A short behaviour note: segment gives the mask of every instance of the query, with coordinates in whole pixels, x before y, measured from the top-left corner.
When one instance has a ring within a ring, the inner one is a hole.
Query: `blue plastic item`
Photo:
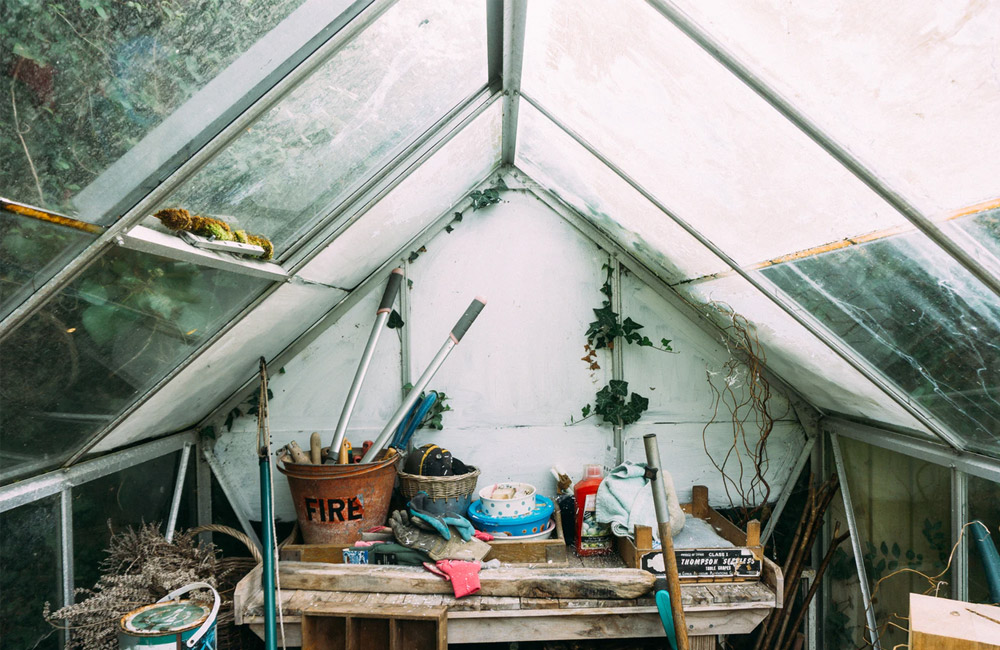
[[[670,599],[669,592],[665,590],[659,590],[656,594],[655,599],[660,618],[664,629],[665,634],[672,650],[677,650],[677,644]]]
[[[401,450],[405,450],[410,438],[436,401],[438,396],[435,391],[430,391],[422,400],[415,403],[410,412],[397,429],[396,433],[390,446]]]
[[[492,517],[484,513],[481,509],[481,500],[477,500],[471,503],[468,509],[468,517],[478,530],[490,533],[501,533],[513,536],[519,536],[535,534],[544,530],[553,514],[554,506],[552,500],[537,494],[535,509],[522,517]]]
[[[990,603],[1000,603],[1000,556],[992,540],[988,527],[980,521],[974,520],[970,526],[972,537],[980,554],[989,593]]]

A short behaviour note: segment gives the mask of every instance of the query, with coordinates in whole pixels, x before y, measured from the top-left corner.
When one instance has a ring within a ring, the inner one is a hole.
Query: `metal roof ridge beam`
[[[108,247],[129,229],[143,219],[147,212],[203,167],[220,151],[230,144],[253,122],[270,109],[322,65],[347,42],[365,28],[395,2],[395,0],[376,0],[358,9],[358,13],[346,16],[349,20],[338,27],[323,44],[298,60],[293,69],[278,80],[244,110],[236,115],[181,164],[171,171],[161,170],[166,176],[102,234],[0,322],[0,341],[31,316],[50,298],[73,280]],[[296,56],[304,54],[296,51]]]
[[[523,62],[527,0],[504,0],[503,13],[503,118],[501,144],[501,164],[512,165],[515,158],[519,102]]]
[[[964,449],[964,443],[953,433],[920,405],[912,403],[907,395],[866,360],[844,344],[831,332],[811,315],[803,313],[792,307],[767,278],[759,279],[745,270],[726,253],[687,222],[667,208],[652,194],[575,132],[560,121],[528,95],[522,95],[525,100],[639,193],[670,219],[729,266],[734,271],[788,315],[868,379],[888,396],[949,445],[957,449]]]
[[[866,166],[863,162],[830,136],[731,53],[717,40],[668,0],[646,0],[651,6],[719,63],[733,74],[861,181],[896,210],[940,248],[996,295],[1000,297],[1000,279],[940,229],[914,205]]]

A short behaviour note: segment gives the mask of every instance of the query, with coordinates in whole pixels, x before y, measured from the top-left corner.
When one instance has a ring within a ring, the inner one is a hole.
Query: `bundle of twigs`
[[[153,603],[174,589],[195,582],[207,582],[219,589],[225,601],[227,589],[222,584],[232,580],[236,565],[220,560],[212,544],[197,543],[195,531],[177,531],[172,542],[166,542],[157,524],[146,524],[136,529],[130,528],[112,535],[106,557],[100,564],[101,576],[93,589],[77,589],[78,602],[51,613],[49,603],[45,604],[44,615],[49,624],[59,627],[68,626],[69,631],[67,648],[86,650],[118,650],[118,623],[122,616],[140,607]],[[224,602],[222,612],[231,611],[231,603]]]
[[[817,488],[810,475],[808,496],[788,555],[782,568],[785,583],[791,591],[799,584],[806,561],[810,557],[813,546],[821,530],[824,514],[839,489],[839,482],[835,474]],[[788,599],[786,607],[774,611],[761,627],[753,650],[788,650],[792,645],[805,614],[837,547],[848,538],[848,534],[839,535],[840,523],[836,523],[833,539],[818,569],[808,593],[793,614],[794,599]]]

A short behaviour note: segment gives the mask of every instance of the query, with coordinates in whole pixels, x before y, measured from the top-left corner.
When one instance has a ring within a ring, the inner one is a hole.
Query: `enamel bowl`
[[[535,497],[536,493],[535,487],[526,483],[499,483],[484,487],[479,492],[482,513],[492,518],[506,518],[521,517],[530,513],[535,509],[536,501]]]
[[[548,528],[554,511],[554,504],[549,498],[537,494],[535,508],[528,514],[518,517],[492,517],[482,511],[480,499],[474,502],[468,508],[468,517],[476,529],[493,534],[505,534],[516,537],[520,537],[542,533]]]

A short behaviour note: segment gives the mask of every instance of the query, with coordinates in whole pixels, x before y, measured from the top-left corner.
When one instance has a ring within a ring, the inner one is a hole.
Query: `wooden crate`
[[[499,559],[503,564],[524,565],[533,565],[540,564],[552,567],[565,567],[569,566],[566,543],[558,507],[554,513],[555,527],[555,536],[549,539],[521,540],[514,538],[499,538],[489,543],[492,548],[485,560]],[[343,564],[343,550],[354,548],[353,545],[333,544],[316,545],[302,544],[288,544],[280,549],[280,560],[285,561],[318,562]]]
[[[760,524],[756,520],[749,522],[746,531],[742,531],[712,508],[708,502],[708,489],[704,486],[693,486],[692,503],[680,505],[685,512],[710,523],[719,535],[734,545],[735,549],[675,549],[680,570],[682,557],[692,557],[728,550],[730,554],[742,554],[753,567],[746,575],[706,576],[680,576],[681,584],[758,581],[769,569],[760,540]],[[653,549],[652,528],[645,526],[635,526],[635,541],[628,537],[616,538],[618,550],[627,567],[650,569],[650,564],[662,562],[660,549]]]
[[[447,608],[443,606],[431,607],[420,607],[401,605],[382,605],[371,607],[358,604],[334,603],[326,603],[303,610],[301,620],[302,650],[363,650],[369,648],[384,648],[390,650],[447,650]]]

